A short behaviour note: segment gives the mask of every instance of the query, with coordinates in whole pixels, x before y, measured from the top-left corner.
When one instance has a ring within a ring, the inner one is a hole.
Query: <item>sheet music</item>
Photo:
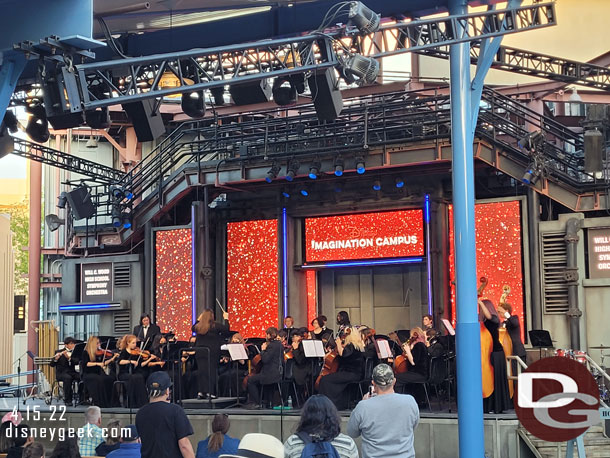
[[[316,357],[325,357],[324,346],[321,340],[313,339],[302,340],[305,355],[307,358]]]
[[[379,359],[393,358],[393,355],[389,345],[388,341],[384,339],[378,339],[380,340],[375,340],[375,346],[377,353]]]
[[[445,319],[442,319],[442,321],[445,327],[449,334],[453,336],[455,335],[455,331],[449,320]]]
[[[246,350],[245,345],[240,343],[230,343],[226,345],[228,350],[232,361],[239,361],[248,360],[248,356]]]

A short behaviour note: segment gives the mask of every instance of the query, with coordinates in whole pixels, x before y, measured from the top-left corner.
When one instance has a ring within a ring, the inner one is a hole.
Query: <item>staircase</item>
[[[517,433],[528,446],[536,458],[566,458],[566,443],[555,443],[547,442],[537,438],[520,426]],[[601,425],[590,427],[584,437],[584,441],[586,458],[610,458],[610,439],[604,436],[603,429]],[[576,449],[573,457],[578,457]]]

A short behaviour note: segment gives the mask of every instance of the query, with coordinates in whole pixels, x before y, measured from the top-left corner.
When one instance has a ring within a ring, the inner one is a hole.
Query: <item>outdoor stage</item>
[[[193,426],[194,434],[191,438],[194,447],[210,434],[213,416],[220,412],[228,414],[231,420],[230,436],[241,438],[245,433],[260,432],[273,435],[283,440],[293,433],[299,420],[299,409],[281,411],[277,410],[214,409],[203,407],[195,409],[187,408],[186,412]],[[454,406],[451,414],[448,410],[438,411],[438,404],[433,403],[434,412],[422,411],[415,435],[416,457],[421,458],[456,458],[458,449],[458,429],[457,414]],[[485,415],[485,448],[489,457],[500,458],[528,458],[532,456],[527,447],[518,437],[517,430],[519,423],[514,412],[502,415]],[[62,422],[61,417],[60,404],[53,403],[50,407],[40,400],[28,400],[26,404],[19,406],[25,422],[32,427],[43,428],[77,428],[83,425],[85,406],[81,406],[67,409]],[[103,426],[113,419],[120,419],[124,425],[135,422],[136,411],[123,408],[102,409],[102,420]],[[0,398],[0,411],[3,415],[13,409],[17,403],[15,398]],[[48,450],[52,450],[52,441],[48,438],[37,438]],[[351,412],[341,411],[344,432]],[[390,415],[400,415],[400,412],[389,412]],[[206,401],[193,401],[206,405]]]

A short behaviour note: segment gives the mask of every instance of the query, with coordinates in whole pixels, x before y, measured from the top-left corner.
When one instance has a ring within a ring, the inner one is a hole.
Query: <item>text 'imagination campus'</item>
[[[311,243],[311,248],[314,250],[337,249],[354,248],[363,248],[377,246],[390,246],[403,245],[418,244],[417,236],[412,235],[410,236],[380,237],[374,238],[349,239],[345,240],[335,240],[318,242],[314,240]]]

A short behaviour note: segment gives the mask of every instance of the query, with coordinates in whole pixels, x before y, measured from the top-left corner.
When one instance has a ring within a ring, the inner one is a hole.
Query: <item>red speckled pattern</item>
[[[231,329],[239,332],[245,337],[264,337],[266,328],[278,325],[278,245],[277,220],[258,220],[228,223],[227,230],[227,290],[228,310],[230,317]]]
[[[307,327],[310,328],[310,324],[317,315],[317,272],[313,270],[307,270],[306,273],[307,306]]]
[[[156,291],[156,322],[160,327],[162,332],[174,331],[179,340],[188,340],[191,335],[192,317],[192,259],[191,255],[192,245],[191,228],[156,231],[155,245]]]
[[[521,323],[522,337],[525,331],[524,324],[522,253],[521,222],[520,201],[507,201],[503,202],[481,203],[475,204],[475,210],[477,281],[483,276],[487,277],[489,282],[483,294],[483,298],[489,299],[497,306],[502,295],[504,285],[510,286],[511,292],[507,299],[508,303],[512,305],[514,314],[518,315]],[[455,277],[453,211],[450,205],[449,210],[450,234],[450,260],[451,300],[452,320],[455,325]]]
[[[309,218],[305,219],[306,235],[306,258],[307,262],[342,260],[423,256],[424,248],[423,209],[344,215],[315,218]]]

